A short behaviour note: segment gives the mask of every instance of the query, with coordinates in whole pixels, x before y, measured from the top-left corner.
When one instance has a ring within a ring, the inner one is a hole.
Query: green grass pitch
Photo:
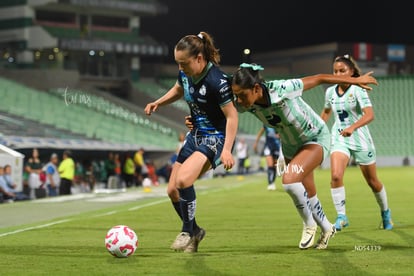
[[[115,204],[89,204],[86,199],[62,203],[36,201],[0,205],[0,252],[0,275],[413,275],[414,267],[414,185],[414,171],[413,167],[397,168],[378,168],[378,176],[386,187],[395,228],[390,231],[380,230],[380,212],[374,196],[365,182],[358,168],[350,166],[345,175],[345,182],[347,198],[347,214],[350,220],[350,225],[331,239],[327,250],[299,250],[298,245],[302,229],[302,224],[290,198],[284,191],[278,177],[276,191],[266,191],[266,174],[247,175],[242,179],[236,176],[229,176],[197,181],[197,222],[207,230],[206,237],[200,244],[198,253],[192,254],[174,252],[169,247],[180,229],[181,225],[166,195],[159,197],[126,200]],[[127,224],[138,234],[139,246],[134,255],[123,259],[113,257],[105,250],[104,237],[109,228],[118,224]],[[330,194],[329,179],[329,170],[320,169],[315,172],[319,197],[329,219],[334,223],[335,213]],[[29,210],[38,214],[51,214],[60,208],[73,212],[62,212],[63,216],[55,215],[52,220],[46,216],[33,220],[17,222],[12,225],[3,223],[9,219],[13,220],[17,210]],[[157,188],[165,190],[164,186]]]

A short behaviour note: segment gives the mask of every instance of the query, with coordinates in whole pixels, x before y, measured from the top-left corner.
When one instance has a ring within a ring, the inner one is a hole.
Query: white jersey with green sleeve
[[[321,133],[326,124],[314,110],[301,98],[303,90],[303,83],[301,79],[291,79],[287,80],[278,80],[268,81],[262,84],[263,90],[268,91],[270,106],[265,107],[260,105],[255,104],[246,110],[254,115],[266,125],[275,128],[281,139],[282,145],[297,147],[314,140],[317,135]]]
[[[364,108],[372,106],[370,99],[366,90],[356,85],[352,85],[341,95],[338,94],[337,89],[338,85],[334,85],[327,88],[325,94],[325,108],[330,108],[334,117],[334,123],[331,132],[331,145],[338,145],[340,144],[351,150],[360,151],[365,151],[375,149],[374,144],[369,129],[367,125],[356,129],[350,137],[344,137],[339,134],[344,129],[352,125],[362,117]]]

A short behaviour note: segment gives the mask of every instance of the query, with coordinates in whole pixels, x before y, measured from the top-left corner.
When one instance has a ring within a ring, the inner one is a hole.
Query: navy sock
[[[274,167],[268,167],[267,172],[268,180],[268,184],[273,184],[275,180],[276,176],[276,168]]]
[[[172,202],[174,208],[176,212],[180,218],[182,222],[182,218],[180,202]],[[201,228],[197,225],[196,220],[194,217],[193,228],[194,233],[197,233],[200,229]]]
[[[193,184],[192,186],[182,189],[177,189],[179,190],[180,198],[180,204],[182,217],[183,221],[182,232],[186,232],[190,233],[190,236],[193,236],[194,225],[196,209],[196,195]]]
[[[174,208],[176,212],[182,221],[182,217],[180,203],[179,201],[177,202],[172,202]]]

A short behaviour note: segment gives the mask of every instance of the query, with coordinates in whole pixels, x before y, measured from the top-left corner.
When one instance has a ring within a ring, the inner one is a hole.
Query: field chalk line
[[[10,235],[16,234],[27,231],[44,228],[55,225],[63,223],[70,221],[72,220],[70,219],[64,219],[66,220],[62,220],[46,224],[30,227],[26,228],[18,229],[14,231],[8,232],[1,234],[0,233],[0,237],[2,237]]]
[[[20,233],[32,230],[40,229],[68,222],[72,220],[73,219],[63,219],[65,220],[61,220],[45,224],[19,229],[13,231],[0,234],[0,238],[3,237]],[[129,208],[128,211],[134,211],[139,209],[156,205],[170,201],[170,200],[171,199],[168,198],[164,199],[133,207]],[[247,183],[240,183],[231,187],[225,187],[217,189],[213,189],[209,191],[208,190],[200,192],[200,195],[205,195],[211,192],[217,192],[222,190],[226,190],[235,188],[239,188]],[[116,211],[110,211],[112,212],[107,212],[102,214],[93,216],[94,217],[104,216],[109,215],[116,213]]]

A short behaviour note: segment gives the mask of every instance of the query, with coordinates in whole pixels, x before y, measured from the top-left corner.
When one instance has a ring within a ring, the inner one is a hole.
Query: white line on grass
[[[220,188],[208,190],[206,190],[196,193],[199,195],[205,195],[209,193],[220,192],[225,190],[229,190],[241,187],[245,185],[246,185],[247,182],[243,183],[241,183],[230,186],[224,186]]]
[[[143,208],[155,205],[169,201],[169,198],[165,199],[156,201],[141,205],[129,208],[128,211],[132,211]]]
[[[117,211],[112,211],[105,213],[92,216],[94,217],[101,217],[111,215],[117,213]]]
[[[16,234],[27,231],[44,228],[55,225],[71,221],[71,219],[64,219],[66,220],[62,220],[42,225],[25,228],[20,229],[13,231],[0,234],[0,237]],[[151,206],[159,204],[170,201],[170,200],[171,199],[168,198],[164,199],[133,207],[129,208],[128,211],[132,211]],[[228,187],[218,188],[220,189],[207,190],[200,193],[200,194],[204,195],[213,192],[215,192],[237,188],[243,186],[248,183],[246,182],[242,183],[239,183],[239,184]],[[109,215],[116,213],[116,211],[112,211],[97,215],[93,217],[97,217]]]
[[[8,232],[0,234],[0,237],[2,237],[6,236],[23,232],[31,230],[44,228],[55,225],[63,223],[70,221],[70,219],[64,219],[66,220],[62,220],[46,224],[36,226],[20,229],[10,232]]]
[[[234,189],[243,186],[249,182],[244,182],[246,183],[241,183],[234,185],[230,186],[226,186],[221,188],[202,191],[203,192],[197,193],[200,195],[205,195],[209,193],[217,192],[225,190]],[[147,207],[170,201],[169,197],[168,199],[167,197],[166,199],[164,199],[156,201],[141,205],[129,208],[128,211],[132,211]]]

